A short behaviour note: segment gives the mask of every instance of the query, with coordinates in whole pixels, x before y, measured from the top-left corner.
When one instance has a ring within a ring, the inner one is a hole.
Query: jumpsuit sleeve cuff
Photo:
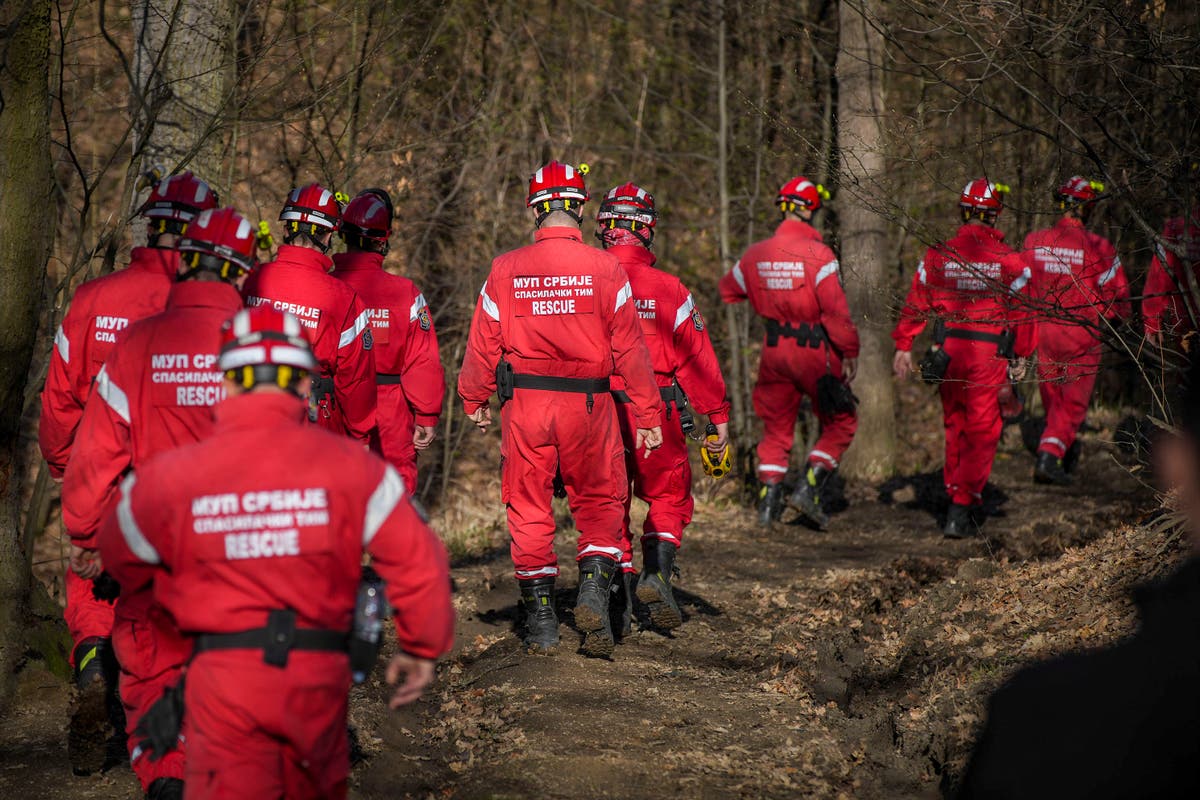
[[[79,535],[72,533],[70,534],[71,544],[78,547],[88,550],[94,550],[98,549],[97,537],[95,532],[89,534]]]
[[[401,648],[403,652],[413,657],[432,661],[436,661],[443,653],[436,648],[418,644],[404,643]]]
[[[913,338],[896,337],[894,339],[896,351],[905,352],[911,352],[913,347]]]
[[[469,416],[489,404],[487,400],[481,401],[483,402],[464,399],[463,406],[465,414]]]
[[[720,409],[708,414],[709,421],[715,424],[719,424],[728,423],[730,415],[729,407],[724,407]]]
[[[414,414],[415,422],[418,425],[426,427],[433,427],[437,425],[439,420],[439,415],[418,414]]]

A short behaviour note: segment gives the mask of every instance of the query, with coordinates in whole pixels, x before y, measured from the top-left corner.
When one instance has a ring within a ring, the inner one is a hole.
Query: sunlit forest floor
[[[1156,506],[1152,493],[1130,474],[1111,441],[1116,412],[1094,412],[1076,488],[1035,488],[1017,429],[1007,430],[988,495],[991,514],[975,540],[944,541],[930,502],[940,438],[935,432],[905,439],[904,477],[880,486],[850,485],[845,508],[823,534],[788,522],[763,530],[724,491],[701,503],[681,554],[679,587],[687,622],[672,636],[639,626],[607,662],[588,659],[574,652],[580,638],[571,627],[575,572],[565,568],[559,595],[564,647],[553,657],[526,656],[515,634],[516,594],[504,541],[460,561],[454,570],[460,641],[425,700],[397,715],[386,712],[380,673],[353,694],[351,717],[365,756],[352,773],[352,798],[425,797],[938,797],[960,774],[989,692],[1020,664],[1070,648],[1103,644],[1132,630],[1133,616],[1127,594],[1132,584],[1168,570],[1181,544],[1131,524]],[[23,676],[21,705],[0,728],[0,785],[14,797],[33,790],[45,798],[137,797],[135,781],[126,767],[90,778],[72,778],[64,754],[68,688],[48,673],[31,666]],[[905,399],[925,431],[936,431],[936,406],[911,386]],[[560,562],[569,567],[574,539],[563,507]]]

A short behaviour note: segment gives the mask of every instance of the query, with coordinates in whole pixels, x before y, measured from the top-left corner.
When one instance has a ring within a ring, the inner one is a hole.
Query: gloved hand
[[[111,575],[106,572],[102,572],[93,580],[92,591],[93,595],[96,600],[113,603],[120,595],[120,585]]]
[[[135,733],[142,738],[141,747],[149,756],[151,762],[156,762],[178,746],[179,737],[184,711],[184,679],[181,678],[178,684],[165,690],[163,694],[142,717],[136,728]]]

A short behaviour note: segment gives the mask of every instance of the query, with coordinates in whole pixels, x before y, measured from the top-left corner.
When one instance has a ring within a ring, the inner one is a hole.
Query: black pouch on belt
[[[934,346],[929,349],[919,363],[919,369],[923,382],[932,385],[940,384],[943,380],[950,364],[951,358],[944,348]]]
[[[162,696],[143,714],[136,727],[136,734],[142,738],[141,747],[148,756],[151,762],[156,762],[178,746],[179,738],[184,712],[184,681],[182,677],[176,685],[165,690]]]
[[[830,372],[818,379],[816,386],[818,407],[825,413],[835,414],[854,413],[859,401],[849,386]]]
[[[512,365],[503,359],[498,362],[496,369],[496,379],[498,400],[502,405],[513,398],[514,394],[514,371]]]

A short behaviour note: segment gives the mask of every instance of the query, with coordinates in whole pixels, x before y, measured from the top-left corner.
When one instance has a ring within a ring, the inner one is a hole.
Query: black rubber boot
[[[559,624],[554,604],[555,577],[519,580],[525,629],[523,643],[528,653],[552,653],[559,643]]]
[[[766,527],[779,520],[783,507],[783,487],[781,482],[763,486],[761,490],[758,508],[758,525]]]
[[[1082,444],[1080,440],[1076,439],[1068,449],[1062,461],[1063,469],[1065,473],[1069,476],[1073,475],[1077,467],[1081,456]]]
[[[829,515],[822,510],[820,499],[821,493],[833,472],[821,465],[810,465],[804,477],[793,492],[788,501],[789,505],[798,510],[802,517],[820,530],[825,530],[829,522]]]
[[[618,641],[632,634],[633,602],[633,580],[635,573],[622,570],[620,575],[613,583],[609,608],[610,624]]]
[[[682,624],[682,615],[673,594],[671,583],[674,570],[674,561],[677,549],[673,543],[659,539],[651,539],[643,543],[643,569],[637,587],[637,598],[647,605],[653,624],[660,628],[669,630],[677,628]]]
[[[159,778],[152,782],[147,791],[146,800],[182,800],[184,793],[184,781],[177,778]]]
[[[1051,453],[1044,451],[1038,451],[1034,474],[1034,482],[1040,484],[1046,484],[1062,486],[1067,486],[1073,484],[1073,479],[1065,472],[1062,460],[1057,458]]]
[[[604,556],[589,556],[579,562],[579,586],[575,614],[576,627],[585,635],[580,650],[586,655],[597,657],[611,656],[615,645],[609,613],[609,602],[612,584],[620,569],[615,560]]]
[[[71,708],[68,735],[68,759],[74,774],[84,776],[99,772],[112,765],[113,759],[110,754],[116,749],[109,744],[111,739],[124,736],[123,726],[118,730],[114,706],[120,706],[115,696],[118,670],[110,639],[103,637],[91,637],[79,643],[74,651],[76,691]]]
[[[962,539],[968,537],[971,533],[972,522],[969,507],[956,503],[949,506],[944,532],[944,537],[951,539]]]

